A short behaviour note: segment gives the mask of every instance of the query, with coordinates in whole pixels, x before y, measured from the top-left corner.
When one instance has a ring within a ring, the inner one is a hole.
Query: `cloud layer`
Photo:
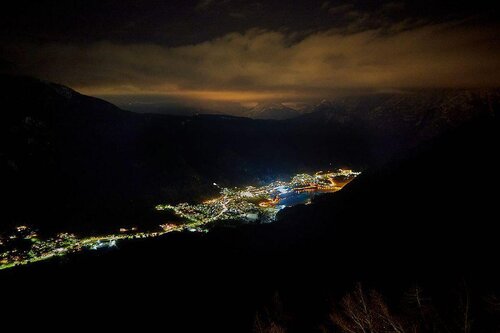
[[[222,37],[194,45],[168,48],[153,44],[122,44],[107,42],[96,42],[83,45],[68,44],[19,45],[7,51],[11,61],[17,64],[22,72],[65,84],[91,95],[161,95],[187,99],[242,102],[270,100],[300,100],[325,97],[343,91],[431,88],[500,87],[500,48],[496,27],[473,27],[456,23],[417,25],[410,26],[404,22],[379,29],[351,32],[335,29],[312,33],[302,36],[287,32],[252,29],[244,33],[229,33]]]

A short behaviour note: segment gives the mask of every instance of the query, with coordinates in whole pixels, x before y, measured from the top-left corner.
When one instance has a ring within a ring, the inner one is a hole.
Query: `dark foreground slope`
[[[387,165],[365,173],[340,192],[322,197],[313,204],[285,210],[276,224],[216,230],[206,235],[186,234],[171,234],[161,239],[125,244],[117,251],[76,256],[65,263],[52,262],[13,270],[1,275],[2,283],[18,299],[4,298],[14,313],[43,313],[42,320],[51,327],[59,325],[56,318],[70,318],[73,323],[147,329],[159,324],[163,330],[174,332],[192,331],[245,332],[251,330],[257,310],[263,310],[275,292],[279,292],[284,308],[279,316],[289,332],[320,332],[319,326],[327,321],[332,301],[351,289],[356,280],[381,290],[391,300],[418,281],[425,289],[445,294],[458,283],[466,282],[470,289],[476,313],[480,312],[482,296],[498,292],[496,229],[498,175],[499,127],[498,114],[493,113],[473,121],[438,139],[434,140]],[[477,332],[494,332],[497,317],[479,316],[474,324]],[[456,305],[444,302],[443,307],[448,308]]]

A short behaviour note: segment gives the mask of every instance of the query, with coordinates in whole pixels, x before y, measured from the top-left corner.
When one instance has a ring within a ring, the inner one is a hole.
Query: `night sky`
[[[291,103],[310,102],[342,94],[436,88],[480,88],[500,86],[500,72],[499,13],[485,2],[476,1],[460,4],[455,1],[259,1],[216,0],[184,1],[123,0],[119,1],[27,1],[19,0],[2,8],[0,15],[0,71],[29,75],[67,85],[83,93],[104,97],[118,103],[125,101],[146,103],[160,100],[195,105],[236,105],[250,106],[258,102],[275,101]]]

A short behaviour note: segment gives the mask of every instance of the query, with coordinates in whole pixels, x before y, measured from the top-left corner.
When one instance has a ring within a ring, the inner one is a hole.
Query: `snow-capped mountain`
[[[275,119],[280,120],[293,118],[301,114],[296,110],[288,107],[280,103],[259,103],[254,107],[249,110],[245,115],[250,118],[259,119]]]

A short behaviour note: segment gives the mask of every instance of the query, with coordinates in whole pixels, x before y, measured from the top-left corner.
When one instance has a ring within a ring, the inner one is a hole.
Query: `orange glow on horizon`
[[[228,90],[185,90],[174,88],[170,86],[165,89],[156,88],[145,90],[132,86],[120,86],[118,87],[110,86],[104,87],[77,87],[76,90],[85,94],[93,96],[124,96],[128,95],[147,96],[156,96],[177,97],[183,99],[212,101],[223,102],[230,102],[253,103],[256,101],[280,100],[300,97],[300,94],[294,92],[278,91],[250,91]]]

